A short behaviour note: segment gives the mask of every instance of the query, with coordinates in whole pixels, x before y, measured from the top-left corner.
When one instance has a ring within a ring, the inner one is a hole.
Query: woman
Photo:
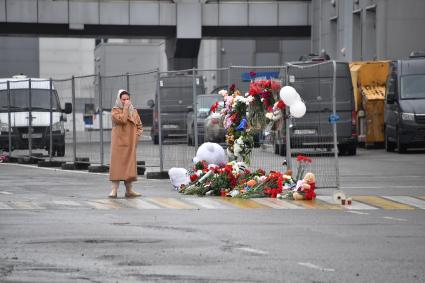
[[[116,101],[112,111],[112,122],[111,145],[111,156],[109,174],[109,178],[112,183],[112,190],[108,197],[112,198],[116,198],[120,180],[124,182],[126,189],[125,197],[138,197],[141,195],[133,190],[132,183],[137,180],[136,146],[137,146],[138,138],[143,133],[143,127],[139,115],[132,105],[130,99],[129,93],[125,90],[120,89],[118,92]]]

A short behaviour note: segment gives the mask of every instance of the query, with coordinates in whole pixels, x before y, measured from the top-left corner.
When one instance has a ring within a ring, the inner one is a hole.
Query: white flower
[[[269,112],[268,111],[265,115],[266,118],[270,120],[273,120],[273,113]]]
[[[228,96],[228,94],[227,90],[223,89],[219,91],[218,94],[224,97]]]
[[[234,148],[234,152],[233,152],[235,157],[239,157],[241,156],[240,153],[242,152],[242,148],[240,144],[236,143],[234,143],[233,148]]]
[[[249,105],[252,101],[253,103],[254,97],[253,96],[249,96],[245,98],[247,99],[245,100],[247,105]]]

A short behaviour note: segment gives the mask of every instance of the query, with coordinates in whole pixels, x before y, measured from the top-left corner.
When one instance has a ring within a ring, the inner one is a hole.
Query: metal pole
[[[9,151],[9,158],[11,158],[12,154],[12,139],[11,134],[12,136],[11,116],[11,105],[10,88],[10,83],[11,82],[7,81],[7,90],[8,108],[8,127]]]
[[[160,82],[160,78],[159,69],[157,72],[157,101],[158,117],[157,115],[158,121],[158,134],[159,144],[160,164],[160,172],[164,171],[163,170],[163,156],[162,137],[162,132],[161,113],[161,101]]]
[[[287,169],[291,169],[292,167],[291,154],[290,135],[290,129],[289,125],[291,120],[289,113],[289,108],[290,107],[286,106],[284,111],[285,123],[285,132],[286,144],[285,142],[286,150],[286,155],[287,165]],[[288,68],[289,67],[285,68],[285,85],[290,85],[288,84],[289,80],[288,73]]]
[[[49,160],[51,163],[53,151],[53,141],[52,132],[53,110],[52,112],[53,104],[53,84],[52,79],[51,77],[49,81],[50,97],[50,117],[49,142]]]
[[[338,190],[340,187],[339,168],[338,157],[337,136],[337,128],[336,121],[334,121],[333,124],[333,136],[334,150],[335,164],[336,182],[336,186]],[[333,65],[333,74],[332,99],[332,109],[334,117],[336,116],[336,61],[334,60],[332,61]]]
[[[32,85],[31,83],[31,79],[29,79],[29,104],[28,111],[29,109],[28,122],[28,139],[29,155],[31,158],[32,154],[32,100],[32,93],[31,89]]]
[[[194,124],[194,136],[195,148],[195,152],[197,151],[198,147],[198,141],[199,143],[198,136],[197,109],[197,102],[196,85],[195,68],[193,68],[192,71],[192,85],[193,89],[192,91],[193,99],[192,108],[193,106]]]
[[[129,77],[129,73],[127,71],[126,76],[126,89],[131,95],[130,88]]]
[[[227,79],[227,88],[229,91],[231,79],[231,68],[233,67],[229,66],[228,70]]]
[[[99,89],[99,114],[99,125],[100,145],[100,165],[103,166],[104,164],[104,157],[103,130],[103,112],[102,89],[102,81],[100,73],[98,73]]]
[[[77,146],[76,138],[76,124],[75,103],[75,78],[76,77],[72,76],[72,82],[71,80],[72,86],[72,104],[74,107],[74,111],[72,111],[73,123],[73,161],[75,164],[76,160],[76,144]]]

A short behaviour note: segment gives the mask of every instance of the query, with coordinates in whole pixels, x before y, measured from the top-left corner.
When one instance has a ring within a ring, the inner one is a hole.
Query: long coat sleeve
[[[109,179],[112,181],[133,181],[137,180],[137,173],[136,150],[138,138],[143,132],[143,126],[137,111],[133,111],[133,115],[130,115],[128,109],[112,108],[112,121],[111,144],[110,166],[109,173]]]

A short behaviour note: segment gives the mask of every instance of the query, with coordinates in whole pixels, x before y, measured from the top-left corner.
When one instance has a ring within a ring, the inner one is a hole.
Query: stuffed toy
[[[310,172],[307,172],[303,179],[297,182],[297,186],[296,190],[293,194],[294,201],[295,200],[311,200],[315,198],[316,197],[315,188],[315,182],[316,182],[314,174]]]
[[[190,178],[188,174],[188,171],[184,168],[178,168],[174,167],[170,169],[169,168],[168,174],[171,182],[174,188],[178,190],[181,186],[182,185],[186,185],[190,183]]]
[[[220,166],[226,164],[227,159],[226,154],[224,150],[219,144],[215,143],[207,142],[208,143],[203,143],[198,149],[195,157],[193,158],[193,162],[196,163],[203,160],[207,162],[209,164],[219,165]]]

